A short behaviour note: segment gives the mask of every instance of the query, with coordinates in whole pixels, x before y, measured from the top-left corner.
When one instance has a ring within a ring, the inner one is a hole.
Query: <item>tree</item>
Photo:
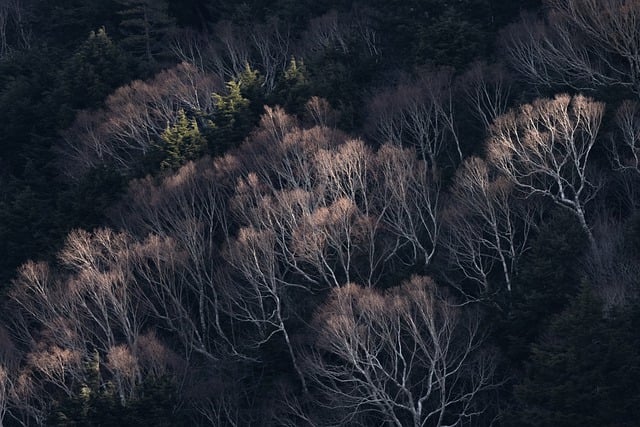
[[[596,89],[618,86],[637,93],[640,89],[640,42],[637,36],[637,21],[640,16],[640,3],[635,0],[567,0],[546,0],[548,12],[546,22],[534,19],[529,16],[513,26],[506,34],[508,57],[519,73],[529,82],[539,87],[568,86],[579,90]]]
[[[32,38],[32,31],[27,19],[29,4],[23,0],[3,0],[0,4],[0,58],[4,58],[15,49],[27,49],[31,46]]]
[[[243,81],[238,78],[227,82],[225,90],[213,94],[215,108],[213,116],[213,125],[207,133],[207,137],[211,152],[215,154],[222,154],[232,147],[239,145],[244,137],[248,134],[253,124],[254,118],[251,113],[250,106],[250,100],[245,97],[242,91]],[[250,74],[250,69],[246,68],[245,72]]]
[[[192,66],[184,63],[172,68],[161,72],[149,81],[137,80],[118,89],[107,98],[104,109],[96,111],[86,110],[79,113],[71,127],[64,132],[63,141],[57,149],[59,153],[59,164],[64,175],[76,181],[94,167],[107,166],[124,175],[131,175],[141,168],[142,159],[154,152],[166,129],[178,120],[180,110],[193,114],[210,115],[217,108],[211,95],[223,86],[214,77],[198,70]]]
[[[437,175],[438,171],[442,168],[443,154],[462,160],[462,153],[456,127],[453,105],[452,80],[452,70],[442,69],[434,72],[426,72],[418,79],[377,94],[369,103],[369,126],[372,136],[381,144],[387,142],[406,145],[413,145],[428,162],[433,173]]]
[[[498,327],[495,335],[498,342],[502,343],[505,355],[518,367],[530,356],[530,346],[548,326],[553,317],[564,311],[579,293],[579,284],[576,279],[584,275],[585,270],[583,264],[585,256],[591,249],[588,244],[588,239],[582,228],[569,211],[558,207],[550,212],[545,221],[540,225],[534,238],[530,240],[527,251],[521,259],[518,266],[518,274],[514,279],[513,291],[502,305],[503,310],[494,314],[504,317],[498,319]]]
[[[461,80],[463,90],[466,95],[465,99],[470,107],[472,113],[481,124],[483,126],[483,130],[488,131],[494,121],[500,116],[507,112],[513,83],[510,76],[502,65],[491,65],[481,62],[475,62],[463,76]]]
[[[167,128],[161,137],[164,144],[162,150],[165,154],[165,158],[161,163],[161,168],[166,169],[166,168],[175,169],[186,162],[192,160],[196,160],[204,154],[206,146],[206,139],[201,134],[195,119],[188,119],[184,110],[179,110],[176,124]]]
[[[617,132],[612,135],[609,148],[614,169],[623,172],[628,171],[640,173],[640,107],[637,102],[629,100],[624,100],[616,112],[615,119],[617,126]]]
[[[466,160],[456,174],[452,191],[452,197],[446,218],[447,231],[443,240],[452,264],[453,269],[459,269],[463,274],[464,278],[480,284],[484,293],[490,289],[491,275],[494,263],[498,263],[501,271],[501,277],[508,291],[512,291],[512,283],[517,270],[518,260],[528,247],[528,239],[534,222],[535,204],[531,201],[526,205],[517,199],[511,183],[491,169],[481,158],[471,157]]]
[[[123,43],[129,51],[140,57],[144,57],[147,63],[151,64],[167,51],[166,44],[167,36],[173,25],[173,21],[168,14],[168,0],[116,0],[122,6],[120,27],[124,36]]]
[[[61,73],[61,89],[63,93],[59,96],[73,110],[99,107],[109,94],[119,86],[129,81],[131,73],[126,55],[108,36],[104,27],[96,31],[92,31],[86,41],[82,44],[63,69]]]
[[[27,263],[22,267],[9,295],[7,323],[11,328],[16,344],[27,350],[15,382],[11,406],[18,416],[37,420],[47,416],[62,401],[73,400],[80,389],[90,383],[94,393],[107,389],[113,398],[124,406],[138,398],[143,378],[153,379],[163,375],[170,379],[179,372],[180,359],[151,334],[143,334],[143,326],[149,310],[141,293],[148,289],[149,269],[153,266],[148,241],[137,244],[130,235],[103,229],[91,233],[76,231],[70,234],[59,256],[63,269],[57,270],[44,263]],[[107,361],[97,370],[89,369],[85,362],[92,358]],[[157,267],[166,269],[170,260],[163,260],[163,264]],[[162,279],[161,272],[156,271],[153,278]]]
[[[264,77],[264,85],[267,93],[272,92],[276,87],[278,76],[286,70],[290,50],[289,46],[291,42],[290,38],[289,29],[276,19],[272,19],[263,24],[255,25],[249,32],[249,37],[255,50],[257,51],[257,62],[258,68]]]
[[[553,321],[548,331],[533,347],[533,351],[524,380],[516,388],[516,395],[521,406],[513,415],[513,425],[543,426],[563,425],[568,426],[599,425],[612,425],[631,426],[637,421],[638,405],[637,336],[634,331],[633,314],[613,311],[605,315],[602,304],[585,285],[579,295],[566,310]]]
[[[305,357],[305,373],[321,394],[317,403],[327,409],[329,421],[341,424],[384,423],[397,426],[452,425],[476,421],[486,409],[481,395],[493,386],[494,361],[491,352],[481,350],[480,320],[474,312],[463,313],[452,301],[441,295],[433,282],[427,277],[415,277],[401,285],[390,289],[385,293],[351,284],[334,290],[326,304],[321,307],[314,317],[313,326],[317,332],[313,351]]]
[[[589,159],[596,141],[604,111],[604,105],[582,96],[557,95],[554,99],[539,99],[530,104],[525,105],[498,118],[490,130],[487,149],[489,162],[495,167],[527,197],[541,195],[550,198],[558,205],[573,212],[592,244],[594,239],[586,218],[586,206],[595,196],[601,185],[597,178],[592,177]]]

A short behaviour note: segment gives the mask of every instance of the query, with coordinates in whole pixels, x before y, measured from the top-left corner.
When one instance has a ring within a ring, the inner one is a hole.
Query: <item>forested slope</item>
[[[640,312],[638,286],[640,267],[640,29],[640,2],[633,0],[462,0],[344,1],[0,0],[0,385],[0,426],[64,425],[369,426],[634,426],[640,414]]]

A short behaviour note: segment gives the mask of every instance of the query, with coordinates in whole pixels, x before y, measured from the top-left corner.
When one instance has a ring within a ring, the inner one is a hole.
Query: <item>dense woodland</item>
[[[0,426],[633,426],[640,420],[640,0],[245,0],[0,0]]]

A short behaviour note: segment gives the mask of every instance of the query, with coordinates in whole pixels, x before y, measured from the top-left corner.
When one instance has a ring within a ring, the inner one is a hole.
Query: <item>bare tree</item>
[[[438,196],[439,188],[424,160],[419,160],[415,150],[388,145],[375,152],[360,140],[349,140],[346,136],[322,127],[302,129],[279,109],[267,109],[260,127],[242,150],[255,159],[246,164],[247,170],[239,179],[231,205],[233,217],[240,227],[236,236],[231,238],[224,257],[237,284],[226,294],[232,296],[232,318],[251,326],[258,334],[257,346],[262,345],[276,334],[284,338],[295,369],[304,387],[304,377],[298,363],[297,351],[291,340],[289,329],[289,317],[296,309],[290,305],[290,295],[295,292],[321,290],[357,280],[368,286],[375,286],[388,272],[391,265],[429,263],[435,251],[439,226]]]
[[[197,347],[211,355],[215,353],[214,347],[221,351],[224,343],[231,344],[222,325],[225,315],[224,298],[221,294],[219,272],[222,261],[219,246],[229,238],[230,221],[227,205],[233,187],[211,159],[205,158],[197,162],[191,162],[159,183],[149,178],[134,182],[116,215],[119,223],[150,245],[146,250],[143,243],[137,247],[143,253],[154,247],[163,254],[159,261],[164,257],[171,262],[172,267],[166,273],[175,277],[169,280],[162,280],[162,264],[155,263],[157,271],[161,276],[155,279],[158,287],[163,288],[164,297],[153,299],[156,313],[163,313],[162,318],[171,318],[170,312],[179,312],[193,321],[188,324],[197,327],[197,331],[175,330],[181,337],[199,337]],[[186,323],[176,322],[172,327],[185,328]],[[193,301],[197,301],[197,310],[192,311]],[[149,280],[153,280],[154,270],[149,273]],[[151,293],[161,292],[156,287]],[[150,266],[141,259],[142,265]],[[173,256],[166,252],[175,251]]]
[[[506,70],[500,65],[490,65],[476,61],[463,76],[461,80],[463,90],[466,95],[465,99],[468,103],[473,113],[483,126],[485,130],[488,130],[495,119],[507,112],[509,100],[511,92],[511,82]]]
[[[630,171],[640,173],[640,107],[636,101],[626,100],[621,104],[616,113],[615,119],[617,126],[617,132],[612,135],[609,149],[612,159],[613,168],[621,172]]]
[[[187,63],[195,67],[202,72],[213,71],[212,62],[213,56],[217,54],[214,44],[213,39],[210,34],[199,32],[190,28],[189,29],[177,30],[173,32],[170,44],[171,53],[181,62]],[[224,75],[218,76],[224,81]]]
[[[439,177],[434,178],[425,161],[418,159],[414,150],[402,148],[391,144],[385,144],[378,150],[375,169],[378,175],[377,180],[379,187],[373,191],[379,200],[377,208],[382,218],[383,227],[395,237],[397,251],[388,251],[391,255],[401,258],[404,263],[413,265],[421,261],[428,267],[435,254],[440,235],[441,221],[440,195],[441,186]],[[410,257],[405,259],[400,255],[404,246],[410,247]]]
[[[7,36],[7,31],[9,27],[11,10],[10,9],[10,2],[5,0],[5,1],[0,2],[0,58],[4,58],[8,54],[9,50],[9,40]]]
[[[451,70],[442,69],[437,71],[426,72],[417,80],[402,84],[392,89],[378,93],[369,103],[370,119],[369,127],[374,138],[381,143],[393,143],[407,145],[414,145],[427,161],[434,174],[439,170],[440,157],[444,153],[453,154],[462,160],[462,154],[455,121],[455,115],[453,107],[452,74]]]
[[[216,25],[214,32],[220,42],[219,53],[213,59],[219,75],[226,81],[238,77],[242,72],[247,64],[252,64],[248,36],[242,29],[235,27],[231,22],[223,21]]]
[[[331,10],[325,14],[311,20],[308,29],[305,34],[305,43],[310,51],[321,53],[329,49],[335,48],[345,54],[349,52],[348,40],[350,33],[349,23],[345,21],[343,17],[339,15],[337,11]]]
[[[12,50],[19,49],[27,49],[31,46],[32,33],[30,25],[28,24],[26,16],[28,9],[31,5],[26,4],[25,0],[2,0],[0,3],[0,59],[9,54]]]
[[[312,19],[309,23],[308,28],[304,34],[301,48],[304,58],[312,58],[322,55],[326,52],[333,50],[343,54],[347,54],[357,48],[364,47],[370,56],[379,56],[379,37],[371,22],[369,10],[354,6],[350,12],[340,13],[335,10],[331,10],[323,15]]]
[[[141,313],[140,306],[131,286],[135,281],[134,265],[131,255],[134,243],[130,236],[124,233],[115,233],[107,229],[100,229],[91,234],[80,230],[74,231],[68,236],[66,244],[59,256],[64,266],[71,270],[74,274],[67,279],[68,292],[74,297],[74,302],[79,306],[81,318],[77,319],[79,323],[89,328],[90,334],[105,353],[119,342],[120,335],[131,349],[135,347],[135,343],[142,330],[144,319]]]
[[[151,363],[147,352],[140,349],[149,339],[140,339],[147,311],[140,293],[150,288],[145,275],[145,264],[138,249],[139,244],[129,235],[104,229],[93,232],[73,231],[58,256],[63,269],[56,271],[45,264],[27,263],[22,267],[10,293],[10,321],[18,343],[28,349],[24,364],[14,383],[11,407],[28,418],[38,419],[46,415],[50,405],[62,396],[73,397],[79,385],[87,382],[88,371],[85,362],[94,357],[105,358],[109,375],[101,375],[102,383],[112,380],[123,404],[137,397],[136,393],[143,377],[153,375],[160,367],[158,363]],[[177,367],[172,373],[179,374]],[[16,400],[25,402],[19,405]]]
[[[291,48],[289,46],[291,42],[288,28],[280,22],[273,18],[264,24],[255,25],[249,33],[250,39],[254,48],[257,52],[258,64],[264,78],[264,85],[267,92],[270,92],[274,90],[278,81],[278,77],[285,71],[290,57]]]
[[[354,424],[363,416],[375,417],[368,422],[382,422],[397,426],[454,425],[466,422],[481,414],[485,409],[480,399],[481,394],[492,386],[494,366],[492,355],[478,351],[482,340],[478,316],[468,313],[463,313],[437,291],[434,283],[427,277],[413,277],[411,280],[385,293],[351,284],[333,291],[329,301],[317,312],[313,324],[318,333],[314,351],[305,357],[305,372],[323,395],[318,401],[327,409],[335,424]]]
[[[0,364],[0,427],[4,426],[4,420],[7,414],[7,410],[12,379],[10,378],[10,374],[3,364]]]
[[[601,185],[599,181],[591,176],[589,159],[596,140],[604,111],[604,105],[582,96],[557,95],[554,99],[538,99],[532,104],[524,105],[517,111],[512,111],[498,118],[491,129],[487,147],[489,162],[494,166],[512,183],[527,196],[541,195],[550,198],[558,205],[574,213],[589,239],[593,243],[593,236],[586,219],[585,207],[595,196]]]
[[[105,109],[95,112],[80,112],[75,122],[63,135],[64,143],[58,148],[62,172],[74,180],[93,167],[106,164],[122,172],[127,173],[134,169],[141,158],[152,150],[169,124],[173,124],[177,119],[178,111],[182,110],[207,114],[213,112],[215,107],[211,94],[221,89],[222,85],[220,81],[188,64],[184,63],[162,72],[148,82],[136,81],[115,91],[106,101]]]
[[[516,272],[517,262],[526,249],[528,239],[533,223],[535,210],[529,206],[536,206],[530,201],[525,205],[518,200],[513,193],[513,185],[503,177],[496,175],[481,158],[473,157],[466,160],[457,173],[452,191],[452,198],[447,217],[447,232],[444,241],[454,268],[461,270],[466,278],[478,283],[487,291],[489,286],[488,277],[495,262],[501,267],[502,277],[508,291],[512,289],[512,279]]]
[[[315,126],[334,128],[336,127],[337,119],[337,112],[334,110],[326,99],[313,96],[309,100],[305,105],[305,111]]]
[[[548,12],[546,21],[537,21],[530,17],[523,18],[522,22],[514,25],[506,34],[508,55],[513,65],[528,81],[539,86],[568,85],[579,90],[590,89],[615,85],[626,87],[637,93],[640,88],[640,42],[637,37],[637,22],[640,15],[640,4],[634,0],[547,0]]]
[[[628,303],[634,298],[637,291],[638,277],[640,277],[640,267],[629,251],[629,243],[625,235],[625,224],[608,218],[598,220],[594,227],[594,233],[596,237],[596,244],[589,249],[582,261],[584,271],[595,293],[599,295],[607,308],[621,307]]]
[[[11,339],[9,332],[0,324],[0,427],[4,426],[4,421],[9,414],[11,403],[11,396],[13,392],[14,382],[18,371],[21,354],[17,349]]]

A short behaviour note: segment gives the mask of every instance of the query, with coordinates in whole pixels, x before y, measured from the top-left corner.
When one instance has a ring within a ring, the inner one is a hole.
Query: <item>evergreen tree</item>
[[[506,353],[507,357],[518,365],[529,356],[529,347],[546,327],[551,318],[561,312],[579,291],[580,270],[579,259],[586,249],[588,244],[586,236],[573,216],[568,212],[556,211],[554,215],[541,229],[539,234],[531,245],[530,251],[524,258],[514,283],[514,290],[504,303],[504,318],[498,321],[497,336]]]
[[[242,92],[242,80],[233,80],[226,83],[227,90],[226,94],[213,93],[216,109],[206,135],[210,152],[215,155],[222,154],[230,148],[239,145],[248,134],[257,119],[252,112],[250,107],[251,103],[249,99],[245,98]]]
[[[76,52],[61,72],[61,85],[62,93],[58,96],[65,101],[71,109],[97,108],[110,93],[118,87],[130,80],[132,74],[129,69],[129,62],[125,54],[111,39],[107,34],[103,26],[96,32],[92,31],[87,39]]]
[[[311,90],[309,74],[302,59],[298,59],[292,57],[287,68],[283,74],[277,92],[276,104],[281,104],[287,111],[303,111],[305,104],[311,96]]]
[[[174,20],[168,15],[169,5],[167,0],[116,0],[121,6],[120,14],[122,18],[120,25],[120,30],[123,36],[122,42],[129,52],[151,65],[167,53],[167,38],[174,25]]]
[[[162,150],[165,156],[161,163],[161,169],[176,169],[188,161],[197,159],[204,154],[206,147],[206,140],[199,130],[196,120],[188,118],[184,110],[180,110],[178,116],[176,124],[166,129],[162,136],[163,145]]]
[[[640,343],[632,313],[626,312],[605,314],[601,302],[592,293],[588,286],[584,286],[579,295],[566,310],[552,322],[548,331],[532,348],[532,356],[527,366],[526,378],[516,388],[516,396],[520,406],[509,417],[509,425],[545,427],[560,426],[635,426],[640,416],[640,354],[637,349]]]

